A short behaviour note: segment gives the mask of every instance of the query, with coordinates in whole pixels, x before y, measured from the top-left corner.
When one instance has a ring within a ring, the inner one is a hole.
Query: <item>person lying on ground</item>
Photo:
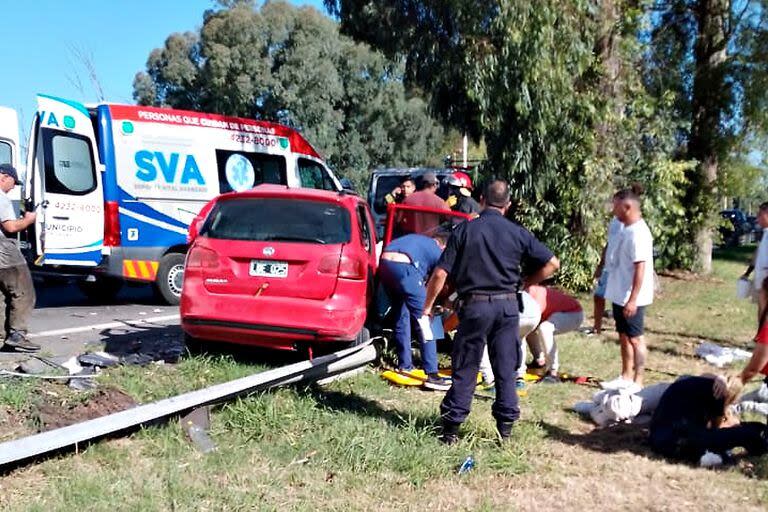
[[[705,452],[711,452],[724,457],[729,450],[741,446],[752,455],[764,454],[768,449],[766,425],[756,422],[739,423],[737,419],[728,414],[729,406],[735,402],[742,389],[741,381],[737,378],[722,378],[726,392],[720,397],[715,383],[721,381],[714,375],[703,375],[698,377],[685,377],[677,380],[669,386],[662,396],[651,420],[649,442],[653,451],[666,457],[693,462],[698,462]]]

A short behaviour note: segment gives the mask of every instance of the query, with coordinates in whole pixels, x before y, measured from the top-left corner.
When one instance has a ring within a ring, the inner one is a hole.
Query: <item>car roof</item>
[[[363,201],[358,195],[347,191],[340,192],[306,188],[295,188],[284,185],[266,184],[261,184],[254,188],[240,192],[232,192],[220,195],[218,200],[225,200],[243,198],[268,198],[291,199],[320,201],[354,205]]]
[[[395,176],[418,175],[424,174],[426,172],[433,172],[436,174],[449,174],[453,172],[452,170],[444,168],[413,167],[411,168],[385,168],[373,170],[370,174],[377,176]]]

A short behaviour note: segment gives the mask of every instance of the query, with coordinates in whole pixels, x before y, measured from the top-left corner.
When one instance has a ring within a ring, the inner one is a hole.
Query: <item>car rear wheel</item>
[[[183,280],[185,255],[180,253],[171,253],[164,256],[160,261],[156,280],[154,285],[157,293],[164,301],[170,305],[178,305],[180,301]]]
[[[99,277],[94,281],[78,281],[78,287],[83,294],[91,301],[99,303],[109,302],[113,301],[123,286],[123,280],[110,277]]]

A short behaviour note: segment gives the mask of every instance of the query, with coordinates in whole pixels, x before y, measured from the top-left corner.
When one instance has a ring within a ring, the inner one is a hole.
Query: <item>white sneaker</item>
[[[636,394],[644,388],[639,384],[632,381],[628,386],[619,389],[619,393],[627,395]]]
[[[613,380],[600,382],[601,389],[612,390],[617,390],[626,388],[635,383],[633,380],[624,379],[621,375],[619,377]]]

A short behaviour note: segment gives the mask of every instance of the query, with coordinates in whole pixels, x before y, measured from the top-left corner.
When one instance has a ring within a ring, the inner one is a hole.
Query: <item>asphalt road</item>
[[[107,303],[95,303],[88,300],[75,285],[37,285],[37,304],[30,323],[29,338],[42,346],[41,356],[57,359],[104,348],[114,352],[130,352],[131,347],[137,344],[155,344],[167,341],[176,342],[181,335],[178,317],[178,307],[166,305],[156,298],[149,286],[125,286],[114,301]],[[0,352],[0,368],[10,369],[30,356],[3,348]]]

